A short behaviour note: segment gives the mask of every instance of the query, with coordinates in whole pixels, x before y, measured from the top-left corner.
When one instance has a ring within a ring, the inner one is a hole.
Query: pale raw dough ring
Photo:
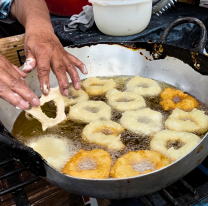
[[[89,98],[88,94],[84,91],[80,89],[81,90],[77,90],[72,87],[69,90],[69,97],[67,97],[63,96],[65,105],[65,107],[70,106],[82,101],[87,101]]]
[[[155,134],[155,135],[151,141],[150,143],[151,149],[160,153],[170,158],[174,161],[175,161],[181,158],[197,146],[197,144],[202,140],[196,135],[191,133],[185,132],[181,132],[169,130],[164,130]],[[167,143],[169,140],[173,141],[177,141],[179,140],[185,144],[180,148],[176,150],[173,147],[167,148]]]
[[[43,113],[41,107],[32,107],[32,109],[28,110],[25,111],[30,114],[36,119],[42,123],[42,128],[44,132],[47,128],[53,127],[63,121],[66,117],[65,112],[65,107],[63,97],[59,90],[59,87],[55,87],[57,88],[52,88],[51,87],[50,92],[47,96],[43,95],[41,96],[40,100],[40,104],[41,106],[45,104],[45,103],[53,100],[57,108],[57,114],[55,118],[50,118]]]
[[[127,111],[123,113],[121,118],[120,121],[121,125],[126,129],[131,131],[137,134],[153,135],[155,133],[163,129],[162,120],[163,118],[161,113],[150,109],[148,108],[144,108],[146,109],[135,111]]]
[[[86,151],[82,149],[80,149],[80,151],[73,157],[72,157],[62,170],[62,172],[71,176],[75,177],[91,179],[105,179],[109,177],[110,170],[112,163],[112,159],[109,153],[101,149],[95,149],[90,151]],[[80,170],[80,169],[79,165],[84,161],[90,161],[92,160],[96,162],[97,169],[88,169]]]
[[[86,125],[82,132],[82,138],[87,141],[100,145],[107,147],[109,149],[119,150],[125,147],[125,145],[121,142],[120,135],[123,131],[124,130],[122,126],[119,124],[110,120],[106,121],[105,121],[98,120],[90,122],[88,125]]]
[[[117,159],[113,167],[112,168],[110,175],[115,178],[124,178],[141,175],[160,169],[170,164],[171,163],[170,159],[157,152],[145,150],[138,150],[140,151],[133,152],[129,152],[121,157]],[[136,170],[136,169],[139,165],[140,171]],[[141,172],[141,169],[145,170]],[[143,169],[145,167],[147,169]]]
[[[153,80],[148,78],[144,78],[139,76],[136,76],[130,80],[126,85],[127,90],[132,92],[136,92],[143,96],[154,96],[158,95],[161,91],[161,89],[159,85],[156,81]]]
[[[165,125],[167,129],[178,131],[189,132],[198,132],[202,133],[208,130],[208,116],[204,114],[206,112],[194,108],[191,112],[186,112],[177,108],[175,109],[174,109],[170,116],[169,116],[165,122]]]
[[[68,118],[75,121],[79,121],[81,122],[88,123],[92,121],[101,119],[103,120],[107,120],[111,119],[111,107],[110,107],[105,103],[102,101],[81,101],[83,102],[79,102],[75,105],[70,107],[70,112],[69,110]]]
[[[90,77],[84,81],[82,85],[87,93],[90,95],[94,96],[99,95],[101,95],[105,93],[111,89],[115,88],[116,86],[116,84],[113,79],[106,80],[102,80],[98,78],[94,77]]]
[[[106,97],[108,101],[108,104],[115,109],[119,111],[131,111],[140,109],[146,107],[146,104],[144,99],[139,93],[133,92],[121,92],[116,89],[112,89],[106,93]]]

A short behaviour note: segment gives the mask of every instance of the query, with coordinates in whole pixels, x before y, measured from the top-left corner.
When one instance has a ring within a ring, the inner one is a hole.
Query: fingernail
[[[67,95],[68,97],[69,89],[65,89],[63,93],[66,97]]]
[[[88,74],[88,72],[85,65],[83,65],[82,68],[83,68],[83,72],[84,74]]]
[[[76,82],[75,85],[75,89],[80,89],[80,82]]]
[[[34,98],[33,98],[32,102],[35,106],[39,106],[40,104],[40,100],[36,97]]]
[[[22,100],[20,102],[19,108],[23,110],[27,109],[29,106],[29,105],[26,101]]]

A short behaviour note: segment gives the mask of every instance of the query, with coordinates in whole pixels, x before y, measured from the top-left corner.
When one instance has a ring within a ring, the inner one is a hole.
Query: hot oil
[[[104,147],[84,141],[81,134],[83,129],[86,125],[82,123],[76,122],[69,120],[63,122],[43,132],[42,130],[41,123],[35,119],[29,120],[25,116],[25,112],[22,112],[18,117],[14,124],[13,128],[12,133],[16,138],[23,142],[28,142],[31,138],[36,137],[47,134],[56,134],[67,138],[71,140],[76,148],[76,150],[82,149],[86,150],[99,149],[103,149],[109,152],[114,162],[117,161],[115,160],[130,151],[145,150],[150,150],[150,144],[151,138],[150,136],[134,134],[135,133],[125,130],[121,135],[121,139],[125,146],[124,150],[116,151],[112,151]],[[165,112],[162,107],[159,103],[161,99],[159,95],[155,97],[144,97],[147,106],[151,109],[162,113],[163,117],[163,125],[168,116],[171,114],[171,111]],[[125,84],[133,77],[127,76],[118,76],[116,77],[101,77],[101,79],[107,79],[111,78],[116,82],[118,91],[125,91]],[[54,118],[56,115],[56,108],[53,102],[44,105],[42,109],[47,115]],[[112,110],[112,116],[111,120],[119,123],[122,113],[113,109]],[[90,100],[107,102],[105,95],[99,96],[90,96]],[[171,85],[161,82],[157,81],[159,84],[162,90],[167,87],[176,88]],[[207,109],[203,104],[198,101],[199,105],[198,109],[203,110],[207,113]],[[205,134],[197,134],[202,138]],[[66,114],[68,109],[66,108]]]

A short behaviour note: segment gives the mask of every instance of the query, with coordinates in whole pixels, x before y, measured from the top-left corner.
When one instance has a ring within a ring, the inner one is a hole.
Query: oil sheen
[[[25,116],[25,112],[23,110],[17,118],[14,124],[12,132],[13,136],[22,142],[25,143],[29,142],[31,139],[38,138],[43,135],[50,134],[58,135],[68,139],[72,140],[75,150],[77,151],[80,149],[89,150],[102,148],[110,153],[113,160],[114,161],[119,157],[125,154],[129,151],[146,150],[150,150],[150,145],[151,137],[144,135],[138,135],[126,130],[121,134],[121,139],[125,146],[124,150],[116,151],[111,151],[104,147],[84,141],[81,137],[81,133],[86,124],[76,122],[68,120],[61,123],[51,128],[49,128],[45,131],[42,131],[42,127],[40,122],[33,118],[30,120]],[[161,99],[159,95],[154,97],[144,97],[147,107],[153,110],[161,112],[163,116],[163,126],[164,122],[170,114],[171,112],[164,111],[159,103]],[[133,77],[129,76],[117,76],[115,77],[99,77],[102,79],[106,79],[111,78],[116,82],[118,91],[124,91],[126,83]],[[55,118],[56,114],[56,107],[52,101],[43,105],[42,109],[45,114],[50,117]],[[112,116],[111,120],[119,123],[122,113],[112,109]],[[104,94],[100,96],[90,96],[90,100],[101,101],[107,102]],[[175,88],[174,86],[166,84],[167,83],[157,81],[159,84],[162,90],[168,87]],[[206,111],[207,115],[207,110],[205,106],[197,100],[199,103],[198,109]],[[65,113],[69,112],[69,108],[65,108]],[[200,138],[204,136],[204,134],[200,134]]]

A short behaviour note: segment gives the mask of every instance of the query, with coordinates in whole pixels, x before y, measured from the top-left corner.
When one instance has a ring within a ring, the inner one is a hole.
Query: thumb
[[[23,72],[28,73],[35,69],[36,65],[36,60],[33,55],[29,52],[27,53],[27,57],[22,70]]]

